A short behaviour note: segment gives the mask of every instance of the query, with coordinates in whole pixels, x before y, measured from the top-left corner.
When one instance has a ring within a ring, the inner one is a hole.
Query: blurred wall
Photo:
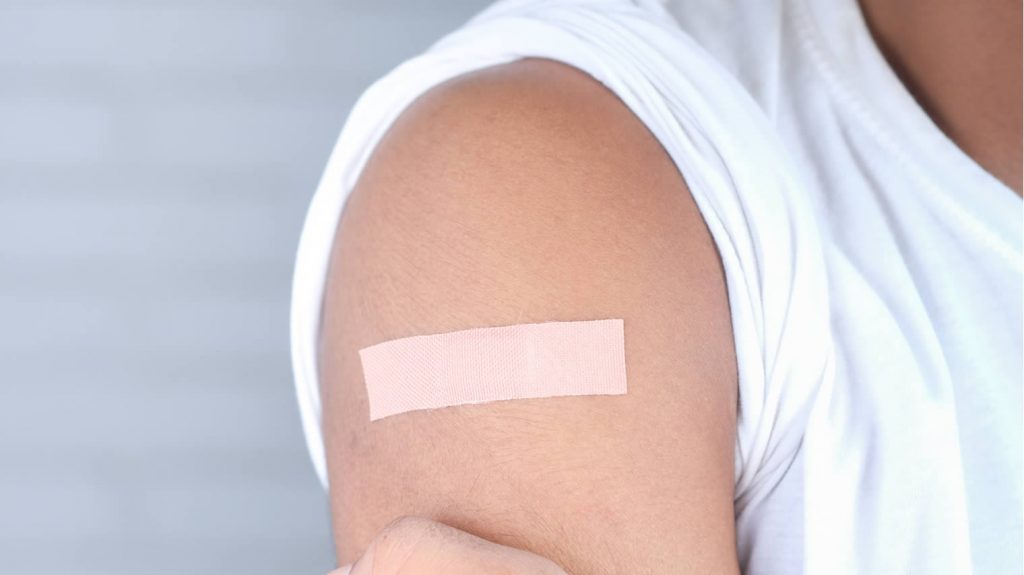
[[[303,215],[332,145],[355,98],[373,80],[470,16],[482,1],[170,0],[0,0],[0,574],[324,573],[333,566],[326,501],[306,455],[292,390],[287,338],[290,273]]]

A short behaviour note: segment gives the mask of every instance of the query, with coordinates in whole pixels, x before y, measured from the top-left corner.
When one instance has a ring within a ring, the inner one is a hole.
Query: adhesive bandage
[[[627,393],[623,319],[599,320],[536,323],[481,328],[395,339],[364,348],[359,351],[368,396],[371,421],[410,411],[505,400],[586,395],[618,395]]]

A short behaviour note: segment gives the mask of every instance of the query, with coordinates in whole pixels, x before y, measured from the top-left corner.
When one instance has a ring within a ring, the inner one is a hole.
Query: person
[[[297,255],[292,302],[292,350],[298,396],[311,456],[329,493],[339,563],[356,563],[352,573],[910,573],[1021,573],[1022,567],[1022,336],[1021,4],[1017,2],[838,0],[500,0],[368,87],[352,110],[311,203]],[[370,422],[358,350],[391,339],[480,327],[622,317],[629,391],[623,395],[513,400],[412,412]]]

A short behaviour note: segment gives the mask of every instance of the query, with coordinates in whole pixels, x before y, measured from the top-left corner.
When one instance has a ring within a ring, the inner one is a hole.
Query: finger
[[[371,544],[361,558],[352,566],[350,575],[474,575],[492,572],[529,575],[568,575],[557,564],[541,556],[522,550],[497,544],[435,521],[419,518],[403,518],[387,526]]]

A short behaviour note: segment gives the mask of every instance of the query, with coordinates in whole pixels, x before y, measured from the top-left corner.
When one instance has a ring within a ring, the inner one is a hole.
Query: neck
[[[980,165],[1020,195],[1022,191],[1022,6],[1019,0],[968,1],[964,0],[860,0],[868,25],[885,56],[908,89],[943,132]]]

